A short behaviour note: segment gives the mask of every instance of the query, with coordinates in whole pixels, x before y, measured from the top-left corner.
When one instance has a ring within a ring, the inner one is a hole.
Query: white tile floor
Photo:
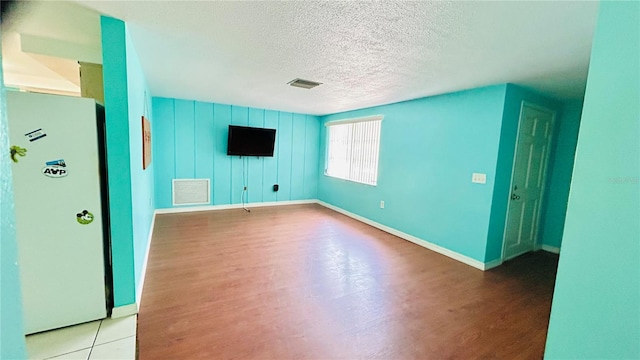
[[[46,359],[67,359],[71,360],[80,359],[87,360],[98,359],[121,360],[134,360],[136,351],[136,337],[137,315],[132,315],[127,317],[115,319],[106,319],[27,336],[26,341],[29,359],[35,360]]]

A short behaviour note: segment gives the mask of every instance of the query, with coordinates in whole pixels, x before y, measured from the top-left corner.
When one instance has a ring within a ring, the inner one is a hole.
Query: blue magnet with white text
[[[57,160],[47,161],[46,164],[48,166],[57,166],[66,167],[66,163],[65,163],[64,159],[59,159]]]

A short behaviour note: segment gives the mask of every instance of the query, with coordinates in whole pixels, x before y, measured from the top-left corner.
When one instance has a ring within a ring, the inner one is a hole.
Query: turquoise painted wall
[[[382,122],[378,186],[364,185],[320,175],[318,198],[325,202],[459,253],[484,263],[501,131],[505,97],[508,85],[499,85],[326,116],[322,118],[322,122],[380,114],[385,116]],[[474,172],[487,173],[487,184],[473,184],[471,178]],[[326,129],[322,127],[321,148],[325,152]],[[385,200],[385,209],[379,209],[380,200]],[[324,159],[320,165],[324,171]]]
[[[488,235],[486,243],[486,253],[484,261],[489,262],[501,258],[507,209],[510,195],[510,186],[519,120],[523,101],[542,106],[556,112],[556,124],[562,117],[562,104],[516,85],[508,84],[504,101],[504,116],[499,141],[499,152],[497,158],[496,173],[491,211],[491,216]],[[543,205],[540,225],[543,227],[546,201],[543,201]],[[548,185],[550,177],[546,178]],[[549,172],[554,171],[549,168]]]
[[[546,206],[541,224],[540,234],[542,243],[559,249],[561,246],[568,200],[575,153],[582,110],[582,100],[573,100],[565,103],[562,110],[562,115],[556,125],[556,139],[550,160],[546,197]]]
[[[545,357],[551,359],[640,359],[640,96],[640,2],[604,2],[600,6],[592,51],[571,187],[549,327]]]
[[[107,122],[107,148],[109,180],[113,271],[114,283],[114,302],[116,307],[134,303],[141,296],[137,292],[140,288],[140,283],[144,259],[148,245],[148,238],[154,211],[154,161],[147,170],[142,170],[142,131],[141,118],[143,114],[153,123],[150,93],[132,40],[124,22],[108,17],[101,17],[102,32],[103,70],[105,93],[105,106]]]
[[[246,180],[248,187],[247,202],[265,202],[310,199],[317,199],[320,122],[318,117],[314,116],[220,104],[165,98],[153,98],[154,130],[153,155],[155,166],[155,200],[157,208],[172,208],[172,178],[211,178],[211,205],[240,204],[243,183],[242,160],[246,161]],[[277,129],[274,157],[253,157],[243,158],[226,156],[228,128],[230,124]],[[272,192],[272,186],[277,183],[281,186],[279,192]]]
[[[132,226],[133,230],[134,262],[136,293],[136,298],[140,299],[141,279],[145,257],[149,243],[149,235],[154,212],[154,161],[143,171],[142,164],[142,141],[141,118],[143,114],[152,124],[152,136],[153,134],[153,118],[150,92],[133,42],[127,28],[126,35],[126,54],[129,140],[132,207]]]
[[[11,165],[9,158],[5,153],[0,158],[0,320],[0,359],[21,359],[26,358],[19,270],[17,260],[17,242],[15,232],[15,221]],[[2,67],[0,65],[0,148],[4,151],[10,147],[6,115],[6,101]],[[2,64],[1,42],[0,40],[0,64]]]
[[[114,303],[115,307],[135,303],[135,280],[133,234],[131,176],[129,136],[129,107],[128,98],[126,44],[126,31],[124,22],[113,18],[101,16],[101,27],[103,62],[103,72],[105,107],[106,123],[106,135],[110,212]]]

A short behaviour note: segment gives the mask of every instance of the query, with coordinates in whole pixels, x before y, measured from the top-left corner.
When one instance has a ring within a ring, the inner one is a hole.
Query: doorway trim
[[[556,125],[557,111],[551,109],[525,100],[522,100],[521,104],[516,137],[513,153],[513,158],[511,170],[511,178],[509,184],[509,189],[507,197],[508,204],[505,216],[505,223],[503,231],[503,237],[500,261],[505,262],[505,257],[506,237],[511,203],[510,199],[514,185],[515,168],[519,141],[520,139],[524,108],[529,107],[538,110],[551,113],[551,135],[548,140],[547,145],[549,150],[546,156],[543,174],[543,178],[540,199],[541,197],[541,204],[538,210],[536,224],[536,234],[534,239],[533,250],[536,251],[542,248],[539,243],[540,214],[542,213],[542,209],[546,204],[545,198],[548,172],[552,149],[556,135]]]

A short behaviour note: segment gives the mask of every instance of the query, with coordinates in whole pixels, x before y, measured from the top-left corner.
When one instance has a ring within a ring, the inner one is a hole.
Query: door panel
[[[526,252],[534,250],[537,241],[539,217],[542,197],[544,189],[544,182],[549,154],[549,147],[551,138],[554,114],[550,111],[529,105],[523,104],[515,156],[511,191],[506,224],[504,244],[504,260],[512,258]]]

